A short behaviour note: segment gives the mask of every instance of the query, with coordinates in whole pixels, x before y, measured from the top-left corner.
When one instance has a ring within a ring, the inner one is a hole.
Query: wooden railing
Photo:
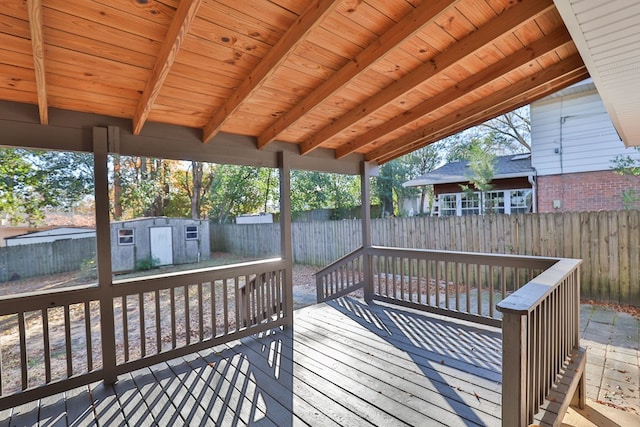
[[[503,314],[503,364],[502,418],[504,426],[528,426],[535,418],[541,425],[559,425],[570,402],[577,392],[579,406],[584,407],[585,384],[584,379],[585,352],[579,347],[580,327],[580,260],[562,259],[525,286],[499,303],[498,308]]]
[[[85,287],[66,288],[62,291],[47,291],[0,298],[0,321],[2,333],[0,348],[0,408],[7,408],[57,392],[101,379],[102,360],[100,326],[100,305],[98,287]]]
[[[113,319],[101,319],[101,295],[99,287],[85,287],[34,295],[21,295],[0,298],[0,322],[5,332],[0,347],[0,410],[104,378],[109,373],[120,374],[285,324],[290,321],[287,307],[291,307],[284,281],[286,263],[279,259],[267,260],[114,282],[107,304],[112,303]],[[102,334],[113,334],[115,366],[103,366],[102,343],[105,338]],[[107,330],[104,325],[115,324],[113,330]]]
[[[368,272],[358,270],[358,286],[365,286],[365,296],[371,299],[494,326],[502,326],[503,334],[503,426],[527,426],[535,420],[542,425],[558,425],[572,398],[578,395],[577,404],[584,406],[584,370],[586,355],[579,347],[580,269],[581,260],[455,252],[372,247],[367,250],[361,248],[317,273],[318,301],[344,295],[349,288],[349,275],[336,272],[351,271],[350,262],[368,257]],[[364,264],[359,261],[358,268]]]
[[[361,248],[338,260],[316,274],[318,302],[344,295],[365,284],[364,271],[364,257],[368,256],[370,281],[365,291],[368,298],[490,325],[499,326],[501,314],[495,308],[495,304],[555,263],[558,259],[520,256],[376,247],[365,250]]]
[[[335,261],[316,273],[316,279],[317,301],[322,302],[348,294],[364,286],[364,258],[362,248],[359,248]]]

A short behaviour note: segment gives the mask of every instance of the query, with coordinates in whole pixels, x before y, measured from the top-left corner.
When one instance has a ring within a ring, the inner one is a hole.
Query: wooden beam
[[[27,7],[29,20],[34,68],[40,119],[40,123],[45,125],[48,124],[48,106],[46,80],[46,73],[44,53],[44,45],[42,15],[42,7],[41,0],[27,0]]]
[[[384,154],[375,161],[382,164],[406,154],[460,132],[468,128],[479,125],[483,123],[490,118],[498,116],[514,110],[544,97],[552,94],[566,87],[579,82],[589,77],[588,71],[584,67],[577,70],[573,70],[561,78],[548,82],[540,87],[524,92],[516,98],[499,104],[485,111],[483,115],[476,115],[467,119],[457,123],[452,127],[445,127],[422,139],[417,140],[403,147],[399,150],[392,150],[388,153]]]
[[[133,135],[139,135],[158,95],[169,73],[177,55],[201,4],[204,0],[182,0],[179,4],[178,8],[174,16],[158,55],[150,77],[147,81],[142,95],[137,105],[133,118]]]
[[[253,94],[275,71],[279,67],[305,38],[322,23],[325,17],[334,11],[341,2],[335,0],[316,0],[311,5],[293,24],[256,67],[242,82],[238,88],[229,96],[227,100],[216,112],[211,120],[205,127],[203,133],[203,142],[209,142],[221,129],[226,119],[238,109],[242,102]]]
[[[378,139],[407,125],[447,105],[455,100],[496,80],[510,72],[562,46],[571,42],[571,37],[564,27],[562,27],[484,69],[482,72],[475,74],[425,101],[387,122],[355,137],[347,143],[336,149],[336,157],[341,158],[373,143]]]
[[[496,18],[463,39],[451,47],[378,93],[359,106],[352,109],[341,117],[312,136],[301,144],[301,154],[305,154],[318,147],[330,138],[351,126],[358,121],[375,112],[416,87],[444,71],[461,60],[475,53],[498,38],[526,24],[554,6],[552,0],[542,0],[533,2],[524,2],[507,10]]]
[[[479,101],[462,108],[452,114],[435,121],[377,148],[364,156],[367,161],[388,161],[472,126],[482,123],[490,117],[494,117],[551,94],[562,88],[588,77],[588,73],[579,55],[575,54],[546,69],[495,92],[493,96],[484,98]]]
[[[424,1],[421,6],[413,10],[386,32],[346,64],[321,85],[316,88],[293,108],[287,112],[258,137],[258,148],[263,147],[278,137],[281,133],[320,103],[332,95],[350,81],[365,72],[378,60],[403,41],[412,36],[446,10],[456,4],[459,0]]]

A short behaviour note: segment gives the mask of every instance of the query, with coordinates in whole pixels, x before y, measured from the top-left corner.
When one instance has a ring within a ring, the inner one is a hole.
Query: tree
[[[291,210],[295,213],[318,209],[334,209],[331,219],[341,219],[346,217],[346,213],[352,208],[360,204],[359,180],[356,176],[296,170],[291,173]]]
[[[633,177],[640,181],[640,159],[634,158],[630,155],[619,155],[614,158],[612,170],[619,175]],[[640,208],[640,193],[634,188],[630,188],[622,190],[623,206],[627,210]],[[634,147],[635,150],[640,153],[640,147]]]
[[[115,212],[115,206],[121,205],[123,218],[133,218],[143,216],[162,216],[166,214],[170,198],[170,181],[172,170],[172,162],[168,160],[133,156],[119,156],[119,200],[113,200],[114,205],[113,212]],[[114,197],[116,192],[114,187]]]
[[[229,222],[231,218],[240,214],[258,212],[264,201],[264,192],[260,182],[268,180],[268,169],[245,166],[227,165],[215,165],[212,169],[210,190],[207,195],[210,204],[209,217],[219,223]]]
[[[482,124],[480,128],[488,129],[492,135],[494,140],[501,141],[503,145],[507,145],[512,150],[521,151],[523,149],[530,153],[531,145],[530,141],[531,135],[531,131],[530,110],[528,105],[520,108],[504,114]]]
[[[22,149],[0,148],[0,209],[7,218],[14,224],[25,221],[32,226],[39,223],[44,219],[44,209],[56,207],[71,208],[83,202],[86,197],[93,194],[93,177],[92,156],[87,154],[47,151],[31,151]]]
[[[481,200],[484,200],[485,205],[481,212],[489,213],[496,207],[491,205],[491,200],[487,197],[487,193],[494,187],[492,183],[495,172],[494,168],[495,160],[495,156],[483,146],[491,142],[485,140],[484,144],[478,140],[473,140],[468,155],[468,163],[469,169],[466,175],[471,185],[460,185],[463,191],[471,198],[475,197],[476,191],[481,193]]]
[[[409,172],[410,176],[414,177],[423,175],[433,170],[438,166],[442,159],[441,154],[441,144],[435,143],[419,149],[403,157],[403,161],[406,161],[409,168]],[[424,214],[424,207],[427,196],[433,195],[433,186],[420,186],[422,187],[405,188],[406,192],[409,197],[420,197],[419,209],[418,214]]]

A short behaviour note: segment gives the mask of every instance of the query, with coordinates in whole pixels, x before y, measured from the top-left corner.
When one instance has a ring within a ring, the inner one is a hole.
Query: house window
[[[510,193],[510,211],[512,214],[523,213],[528,213],[532,211],[532,190],[511,190]]]
[[[531,189],[520,189],[518,190],[504,190],[470,194],[464,193],[458,193],[442,194],[438,196],[439,204],[439,216],[453,216],[487,214],[493,213],[504,214],[528,213],[533,211],[532,201],[533,193]]]
[[[133,245],[134,243],[134,230],[132,229],[119,229],[118,232],[118,245]]]
[[[470,194],[462,193],[460,201],[461,211],[461,215],[463,216],[480,214],[480,194],[476,193]]]
[[[505,196],[504,191],[492,191],[485,194],[485,198],[484,205],[485,213],[505,213]]]
[[[439,196],[440,210],[439,216],[453,216],[457,215],[457,194],[444,194]]]
[[[188,225],[185,227],[186,235],[186,240],[198,240],[198,226],[196,225]]]

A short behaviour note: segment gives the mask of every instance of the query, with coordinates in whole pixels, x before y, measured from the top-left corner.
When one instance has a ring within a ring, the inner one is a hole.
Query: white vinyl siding
[[[612,123],[597,92],[591,83],[585,83],[584,90],[564,96],[557,96],[536,102],[531,105],[532,166],[536,169],[538,175],[552,175],[582,172],[609,170],[613,167],[612,160],[618,155],[626,155],[639,156],[635,150],[625,148]]]

